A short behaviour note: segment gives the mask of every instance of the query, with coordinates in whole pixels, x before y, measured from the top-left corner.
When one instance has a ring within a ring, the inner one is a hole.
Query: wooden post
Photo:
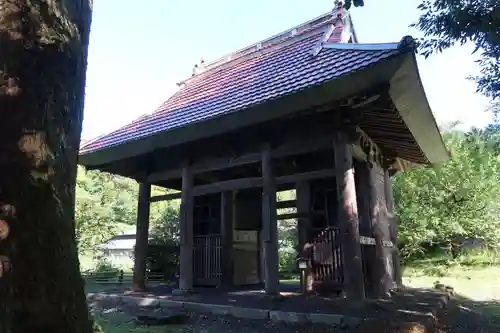
[[[390,231],[390,237],[393,244],[392,258],[394,270],[394,278],[397,289],[403,287],[402,278],[402,273],[399,249],[398,244],[397,228],[396,219],[394,215],[394,201],[392,185],[392,180],[390,177],[389,171],[386,168],[384,171],[384,184],[385,194],[387,209],[388,220]]]
[[[379,185],[384,181],[383,174],[381,174],[381,169],[376,166],[372,165],[370,181],[370,194],[371,210],[372,230],[375,241],[376,262],[374,266],[376,273],[374,278],[377,283],[375,284],[377,295],[380,296],[385,297],[392,287],[392,277],[388,265],[388,251],[384,248],[383,241],[388,239],[386,222],[384,218],[386,213],[384,189]]]
[[[262,149],[262,180],[263,184],[262,211],[263,234],[264,242],[264,258],[265,264],[264,268],[265,282],[265,288],[266,294],[275,295],[279,294],[279,265],[278,242],[276,199],[276,186],[272,168],[272,163],[270,147],[267,146]]]
[[[310,251],[304,247],[310,241],[308,237],[310,230],[310,222],[311,224],[310,215],[310,181],[301,181],[296,184],[296,206],[299,217],[297,222],[298,240],[298,254],[302,257],[307,257]],[[301,285],[304,292],[312,292],[312,270],[309,266],[303,275],[301,273]]]
[[[139,188],[136,230],[136,240],[134,252],[134,262],[133,283],[132,287],[134,291],[144,291],[146,288],[146,275],[147,255],[149,232],[149,214],[150,212],[149,199],[151,192],[151,187],[149,183],[140,183]]]
[[[338,131],[334,139],[334,150],[337,188],[339,201],[339,222],[342,235],[344,254],[344,270],[345,290],[347,297],[351,297],[357,299],[364,299],[365,295],[360,242],[359,225],[353,164],[352,157],[352,148],[347,139],[347,134]]]
[[[182,191],[180,211],[180,267],[179,292],[183,293],[191,291],[193,286],[193,224],[194,202],[194,198],[192,194],[193,180],[191,170],[189,165],[185,165],[182,171]]]
[[[221,264],[221,284],[225,286],[233,285],[233,269],[233,236],[234,224],[233,220],[234,204],[234,192],[231,191],[221,192],[221,245],[222,247],[220,256]]]
[[[361,236],[373,237],[371,221],[372,210],[370,196],[371,198],[371,168],[369,162],[364,161],[355,163],[355,168],[356,192],[358,200],[358,210]],[[372,294],[378,283],[378,278],[375,270],[374,270],[376,254],[375,251],[375,247],[370,245],[362,245],[362,258],[365,268],[364,273],[368,275],[364,277],[365,285],[365,292],[367,295]]]

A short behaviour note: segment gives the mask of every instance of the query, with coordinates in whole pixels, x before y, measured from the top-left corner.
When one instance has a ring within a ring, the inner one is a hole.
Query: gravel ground
[[[278,324],[268,321],[257,320],[239,319],[227,316],[202,315],[187,313],[187,318],[185,324],[175,325],[151,326],[142,326],[136,322],[136,314],[146,312],[151,313],[168,313],[168,310],[136,308],[138,307],[111,306],[91,306],[92,313],[103,329],[105,333],[189,333],[269,333],[273,332],[288,333],[330,333],[339,332],[339,330],[329,326],[323,325],[296,325]],[[350,333],[348,331],[342,330],[342,332]]]
[[[405,330],[395,329],[392,324],[386,325],[371,324],[363,325],[358,329],[349,331],[325,325],[297,325],[279,324],[268,321],[242,319],[226,316],[204,315],[186,313],[186,320],[182,325],[142,326],[136,322],[137,314],[149,313],[168,314],[170,310],[162,309],[140,308],[136,306],[127,306],[108,303],[92,303],[90,307],[96,319],[101,325],[105,333],[220,333],[269,333],[273,332],[288,333],[337,333],[341,332],[348,333],[373,333],[422,332],[418,330]],[[500,318],[484,311],[484,304],[480,305],[466,301],[451,301],[440,322],[438,332],[443,333],[500,333]]]

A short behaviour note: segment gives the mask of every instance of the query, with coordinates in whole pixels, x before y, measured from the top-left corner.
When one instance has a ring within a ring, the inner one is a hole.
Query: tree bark
[[[0,255],[3,263],[0,273],[0,333],[50,332],[55,333],[92,333],[84,290],[84,284],[80,274],[74,228],[74,200],[77,158],[83,112],[87,50],[91,16],[91,5],[88,0],[0,0],[0,134],[0,220],[5,221],[3,230],[10,229],[5,233],[0,232]]]

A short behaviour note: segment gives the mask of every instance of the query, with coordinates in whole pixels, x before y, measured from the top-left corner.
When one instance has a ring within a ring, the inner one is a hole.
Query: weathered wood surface
[[[391,241],[393,245],[392,258],[394,269],[394,282],[398,288],[402,287],[402,274],[400,254],[398,245],[397,226],[396,219],[394,213],[394,199],[392,185],[392,180],[388,171],[387,168],[384,172],[384,176],[385,194],[387,209],[388,218],[388,222],[390,227],[390,235]]]
[[[278,201],[277,204],[277,209],[290,208],[295,208],[297,205],[297,200],[286,200],[282,201]]]
[[[382,182],[384,181],[383,172],[377,165],[372,165],[370,181],[370,187],[372,211],[372,230],[375,241],[376,262],[375,265],[375,281],[376,293],[380,296],[386,296],[389,291],[392,287],[392,273],[389,269],[388,260],[389,251],[384,248],[384,241],[389,238],[386,220],[386,210],[385,195]]]
[[[173,193],[170,193],[162,195],[154,196],[150,197],[150,202],[154,202],[167,201],[171,200],[180,199],[182,195],[182,192],[177,192]]]
[[[227,152],[227,156],[220,156],[220,154],[211,156],[209,152],[204,152],[200,153],[201,157],[191,163],[193,175],[198,175],[215,171],[225,170],[245,165],[252,164],[259,165],[261,157],[260,151],[252,150],[249,148],[237,154]],[[331,136],[333,133],[332,128],[329,132],[319,131],[307,137],[293,136],[284,142],[278,144],[271,149],[271,155],[274,160],[280,158],[331,149]],[[167,166],[167,170],[154,171],[148,175],[147,180],[152,183],[181,178],[182,168],[179,166]],[[357,142],[351,143],[353,154],[359,159],[366,160],[367,140],[360,138]]]
[[[346,292],[349,297],[363,299],[365,296],[362,263],[360,241],[358,213],[352,155],[352,148],[349,144],[346,134],[339,132],[334,138],[335,169],[337,173],[337,183],[339,203],[339,215],[341,232],[345,234],[346,240],[344,244],[345,262],[344,266],[345,272]]]
[[[233,242],[234,220],[233,222],[234,210],[234,192],[230,191],[221,193],[221,240],[222,244],[221,259],[221,281],[223,285],[231,285],[233,282]]]
[[[199,196],[208,194],[221,192],[263,187],[263,177],[249,177],[247,178],[239,178],[203,185],[194,186],[191,192],[193,196]],[[324,169],[322,170],[318,170],[276,177],[273,183],[276,185],[290,184],[302,181],[326,178],[335,176],[335,171],[331,169]],[[149,201],[154,202],[165,200],[171,200],[176,199],[182,196],[181,192],[152,197]]]
[[[279,265],[278,242],[277,214],[276,209],[276,186],[272,166],[271,152],[269,146],[262,148],[262,177],[263,183],[262,206],[263,239],[264,241],[264,262],[265,290],[267,294],[274,295],[279,294]]]
[[[151,186],[147,183],[139,183],[139,190],[136,227],[136,242],[134,256],[133,291],[143,291],[146,287],[146,274],[147,252],[149,233],[149,218],[150,210],[149,199],[151,191]]]

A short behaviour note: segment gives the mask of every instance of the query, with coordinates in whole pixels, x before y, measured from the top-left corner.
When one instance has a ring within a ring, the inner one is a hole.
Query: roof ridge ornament
[[[325,33],[316,45],[313,47],[312,54],[313,57],[318,55],[321,51],[325,43],[329,40],[337,26],[344,26],[344,8],[343,10],[344,5],[342,0],[337,0],[334,2],[335,6],[332,10],[332,14],[336,19],[333,23],[329,25]]]
[[[399,50],[404,51],[409,51],[416,52],[418,46],[418,42],[411,36],[409,35],[407,35],[402,38],[397,47]]]
[[[199,63],[194,65],[192,75],[193,77],[201,73],[205,70],[205,62],[203,57],[200,57],[200,59]]]
[[[337,26],[333,23],[331,24],[330,24],[321,39],[315,45],[313,48],[312,52],[312,56],[317,56],[320,52],[322,50],[323,46],[329,39],[334,31],[336,27]]]

